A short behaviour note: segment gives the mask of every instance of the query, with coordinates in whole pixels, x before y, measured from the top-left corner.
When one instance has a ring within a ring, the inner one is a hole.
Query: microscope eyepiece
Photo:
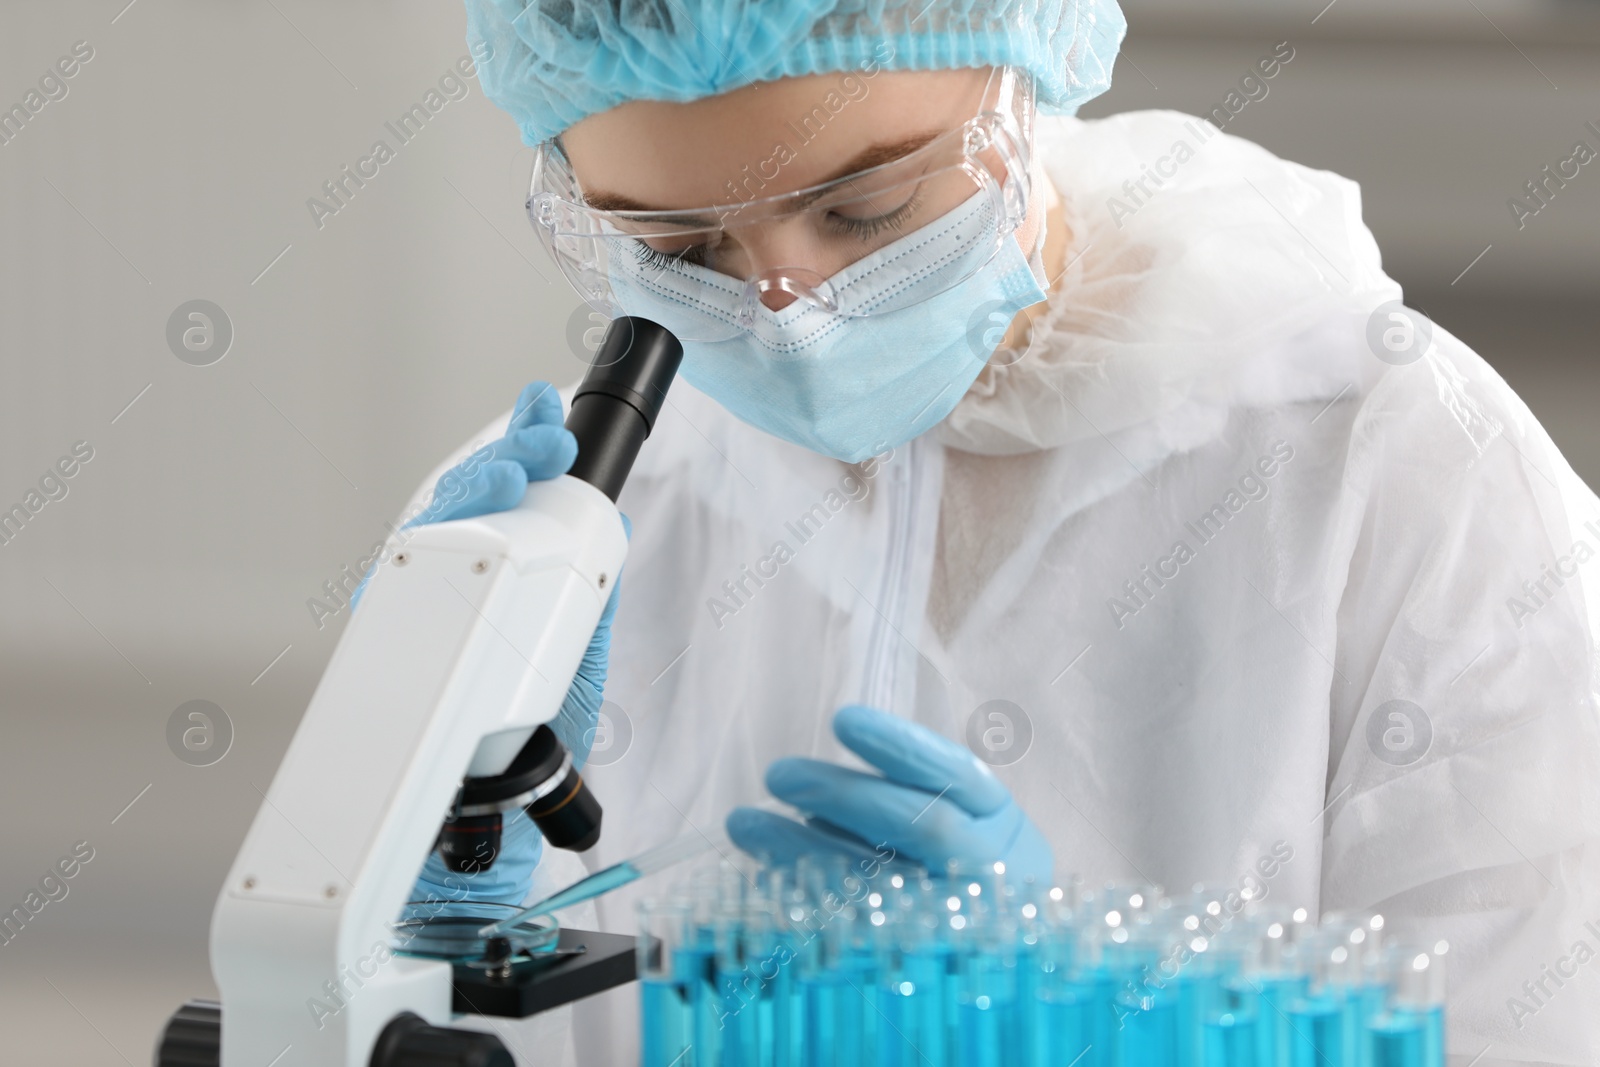
[[[683,357],[682,345],[670,331],[651,320],[624,315],[612,321],[581,384],[577,387],[566,424],[578,441],[578,454],[568,474],[600,489],[615,502],[642,445],[653,428]]]

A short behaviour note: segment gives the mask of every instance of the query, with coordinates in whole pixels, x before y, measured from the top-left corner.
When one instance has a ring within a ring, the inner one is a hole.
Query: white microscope
[[[627,539],[615,501],[683,356],[679,341],[653,321],[625,317],[614,321],[575,395],[566,425],[578,439],[578,456],[568,475],[530,484],[520,507],[478,518],[424,526],[373,578],[339,642],[219,895],[211,923],[210,959],[221,1002],[190,1001],[170,1019],[154,1055],[156,1067],[511,1067],[516,1062],[495,1034],[449,1027],[462,1014],[525,1017],[634,979],[634,938],[530,925],[509,938],[476,936],[499,913],[454,903],[408,905],[407,896],[430,850],[438,849],[452,871],[482,871],[497,855],[502,812],[524,807],[549,844],[582,852],[600,837],[601,810],[548,723],[557,716],[626,556]]]

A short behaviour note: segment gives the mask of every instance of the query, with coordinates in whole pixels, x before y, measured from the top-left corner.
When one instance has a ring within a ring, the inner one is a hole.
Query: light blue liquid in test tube
[[[1445,1060],[1445,1037],[1444,1004],[1446,987],[1444,963],[1448,945],[1441,941],[1430,950],[1398,948],[1389,957],[1390,1005],[1369,1022],[1372,1067],[1443,1067]]]
[[[963,997],[958,1007],[958,1028],[961,1044],[958,1062],[969,1067],[1000,1067],[1007,1062],[1003,1054],[1003,1036],[1002,1005],[983,992],[970,997]]]
[[[717,1064],[720,1058],[722,1027],[720,1023],[722,996],[715,983],[715,953],[714,930],[708,923],[696,922],[690,932],[690,939],[682,950],[682,964],[691,1016],[692,1052],[694,1063],[707,1067]]]
[[[1256,1016],[1252,1013],[1224,1012],[1203,1022],[1202,1047],[1202,1061],[1205,1067],[1260,1067],[1258,1059],[1259,1042]]]
[[[750,972],[745,970],[733,971],[718,968],[717,989],[721,1002],[717,1007],[717,1022],[720,1028],[721,1048],[718,1063],[723,1067],[759,1067],[763,1062],[771,1043],[771,1022],[770,1001],[759,984],[751,979]]]
[[[1216,985],[1198,987],[1197,991],[1206,994],[1200,1011],[1201,1031],[1201,1065],[1205,1067],[1276,1067],[1270,1063],[1261,1066],[1258,1015],[1261,1008],[1259,990],[1236,974],[1223,976]]]
[[[1175,1067],[1203,1067],[1203,1023],[1208,1011],[1221,1002],[1224,976],[1222,972],[1208,967],[1211,961],[1202,959],[1191,964],[1189,970],[1179,976],[1175,984],[1177,1024],[1179,1040]]]
[[[912,1029],[902,1031],[906,1039],[895,1044],[910,1055],[902,1061],[908,1066],[932,1064],[936,1067],[944,1067],[950,1057],[947,1027],[947,1005],[954,1002],[949,993],[951,985],[949,946],[929,940],[907,950],[903,958],[902,984],[897,992],[912,1020]]]
[[[1043,1028],[1043,1019],[1040,995],[1044,979],[1045,962],[1036,938],[1025,942],[1017,948],[1015,1005],[1012,1011],[1016,1037],[1023,1045],[1015,1051],[1017,1058],[1012,1061],[1021,1067],[1032,1062],[1034,1038]]]
[[[1444,1067],[1444,1021],[1442,1007],[1419,1009],[1395,1009],[1382,1013],[1369,1024],[1373,1067]]]
[[[1020,1018],[1015,957],[1004,945],[975,942],[958,949],[961,960],[961,987],[958,997],[957,1020],[962,1052],[959,1063],[985,1067],[1003,1064],[1009,1067],[1022,1062],[1022,1050],[1018,1045]]]
[[[642,1064],[646,1067],[685,1067],[693,1062],[684,1055],[691,1045],[690,1017],[685,989],[679,982],[668,978],[647,977],[641,981]]]
[[[756,898],[741,905],[735,914],[727,916],[719,933],[722,939],[717,960],[720,985],[724,998],[722,1067],[772,1067],[791,1037],[789,964],[793,962],[787,931],[779,929],[768,901]]]
[[[878,1044],[879,1015],[875,1009],[876,977],[875,961],[871,952],[858,945],[847,948],[838,964],[842,987],[839,992],[839,1015],[841,1034],[841,1050],[836,1062],[837,1067],[866,1067],[873,1062],[872,1055]]]
[[[894,882],[886,895],[868,899],[877,903],[868,916],[877,953],[873,1006],[878,1017],[875,1063],[887,1067],[920,1067],[924,1062],[943,1067],[942,1051],[934,1058],[933,1042],[942,1050],[943,1027],[937,997],[944,968],[944,954],[929,951],[935,946],[933,923],[919,906],[918,891],[901,879]],[[931,1023],[934,1039],[931,1043],[926,1032]]]
[[[694,979],[690,954],[685,952],[684,939],[690,934],[690,909],[681,905],[646,904],[639,908],[640,926],[637,960],[641,991],[641,1064],[646,1067],[692,1067],[694,1060],[689,1052],[695,1040],[690,986]]]
[[[1121,1026],[1118,1054],[1118,1067],[1173,1067],[1178,1058],[1177,999],[1164,991],[1148,991],[1141,993],[1126,991],[1118,997],[1117,1011]]]
[[[792,931],[785,929],[775,934],[770,991],[772,1003],[773,1054],[771,1060],[772,1067],[802,1067],[802,1052],[805,1035],[802,1005],[796,982],[797,938]]]
[[[1359,1002],[1347,991],[1330,989],[1314,993],[1292,1005],[1288,1014],[1291,1055],[1289,1067],[1355,1067],[1359,1042]]]
[[[1090,988],[1064,981],[1050,984],[1037,993],[1038,1025],[1032,1036],[1032,1052],[1028,1067],[1056,1067],[1067,1064],[1087,1062],[1092,1043],[1092,1014],[1095,1006]]]
[[[1387,986],[1377,981],[1366,981],[1356,990],[1358,1024],[1363,1037],[1358,1040],[1355,1059],[1356,1067],[1373,1067],[1372,1053],[1372,1041],[1365,1036],[1371,1024],[1383,1011],[1388,994]]]
[[[803,1005],[803,1014],[806,1031],[806,1054],[803,1067],[841,1067],[848,1061],[840,1055],[843,1043],[847,1038],[846,1027],[841,1018],[843,994],[849,991],[840,973],[830,970],[821,970],[800,976],[797,985]]]
[[[1306,975],[1259,975],[1238,980],[1255,987],[1259,997],[1259,1006],[1257,1010],[1258,1058],[1263,1067],[1286,1067],[1290,1062],[1290,1038],[1292,1033],[1288,1016],[1291,1006],[1305,995],[1310,981]]]
[[[879,987],[876,1005],[884,1022],[879,1032],[877,1063],[885,1067],[916,1067],[927,1053],[922,1028],[924,1017],[923,1002],[932,999],[926,987],[919,986],[905,970],[900,970]],[[942,1067],[942,1061],[932,1060],[938,1067]]]
[[[1087,969],[1081,979],[1091,994],[1090,1019],[1092,1041],[1089,1051],[1080,1062],[1080,1067],[1116,1067],[1121,1029],[1116,1009],[1115,981],[1109,969],[1100,964]]]

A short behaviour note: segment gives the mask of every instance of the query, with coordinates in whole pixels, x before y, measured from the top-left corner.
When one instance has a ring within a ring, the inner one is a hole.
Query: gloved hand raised
[[[771,794],[808,816],[804,824],[760,809],[737,808],[726,819],[730,838],[743,850],[784,866],[807,852],[842,852],[853,860],[884,859],[887,850],[938,875],[953,861],[968,869],[1004,861],[1008,879],[1050,882],[1053,874],[1053,852],[1041,833],[1016,804],[1006,787],[969,750],[923,727],[872,708],[847,705],[834,716],[834,732],[841,742],[882,773],[877,775],[811,759],[785,758],[772,763],[765,780]]]
[[[521,502],[529,482],[555,478],[568,471],[577,455],[577,442],[564,426],[561,402],[554,386],[536,381],[522,390],[504,436],[476,452],[439,477],[429,508],[405,525],[409,527],[480,516],[513,508]],[[517,808],[504,814],[500,854],[490,870],[477,874],[451,873],[436,853],[430,853],[410,899],[461,899],[517,904],[525,900],[542,853],[543,839],[524,812]],[[550,725],[580,765],[585,761],[594,739],[608,665],[611,624],[618,604],[615,585],[558,716]]]

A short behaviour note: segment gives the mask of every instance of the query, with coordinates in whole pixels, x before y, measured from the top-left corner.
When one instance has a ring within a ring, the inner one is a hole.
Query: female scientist
[[[562,721],[607,812],[605,839],[586,860],[606,864],[679,834],[726,829],[737,846],[781,860],[805,849],[882,850],[929,865],[1002,860],[1015,875],[1126,882],[1246,884],[1315,910],[1379,908],[1405,937],[1451,943],[1450,1051],[1488,1064],[1600,1062],[1600,808],[1595,579],[1600,572],[1600,501],[1579,481],[1534,416],[1479,356],[1399,303],[1349,180],[1286,162],[1199,119],[1162,111],[1080,122],[1071,113],[1107,88],[1125,24],[1113,0],[467,0],[485,93],[513,116],[536,157],[528,212],[561,270],[592,309],[657,319],[685,343],[682,376],[621,500],[634,525],[625,593],[597,635]],[[450,460],[426,522],[514,507],[528,481],[565,472],[575,453],[555,392],[535,382],[512,411]],[[574,1035],[584,1063],[628,1062],[631,1000],[581,1006]],[[470,887],[485,899],[522,901],[542,850],[525,818],[508,827],[503,860]],[[599,904],[601,926],[631,932],[633,898],[621,892]],[[445,892],[436,857],[419,892]]]

